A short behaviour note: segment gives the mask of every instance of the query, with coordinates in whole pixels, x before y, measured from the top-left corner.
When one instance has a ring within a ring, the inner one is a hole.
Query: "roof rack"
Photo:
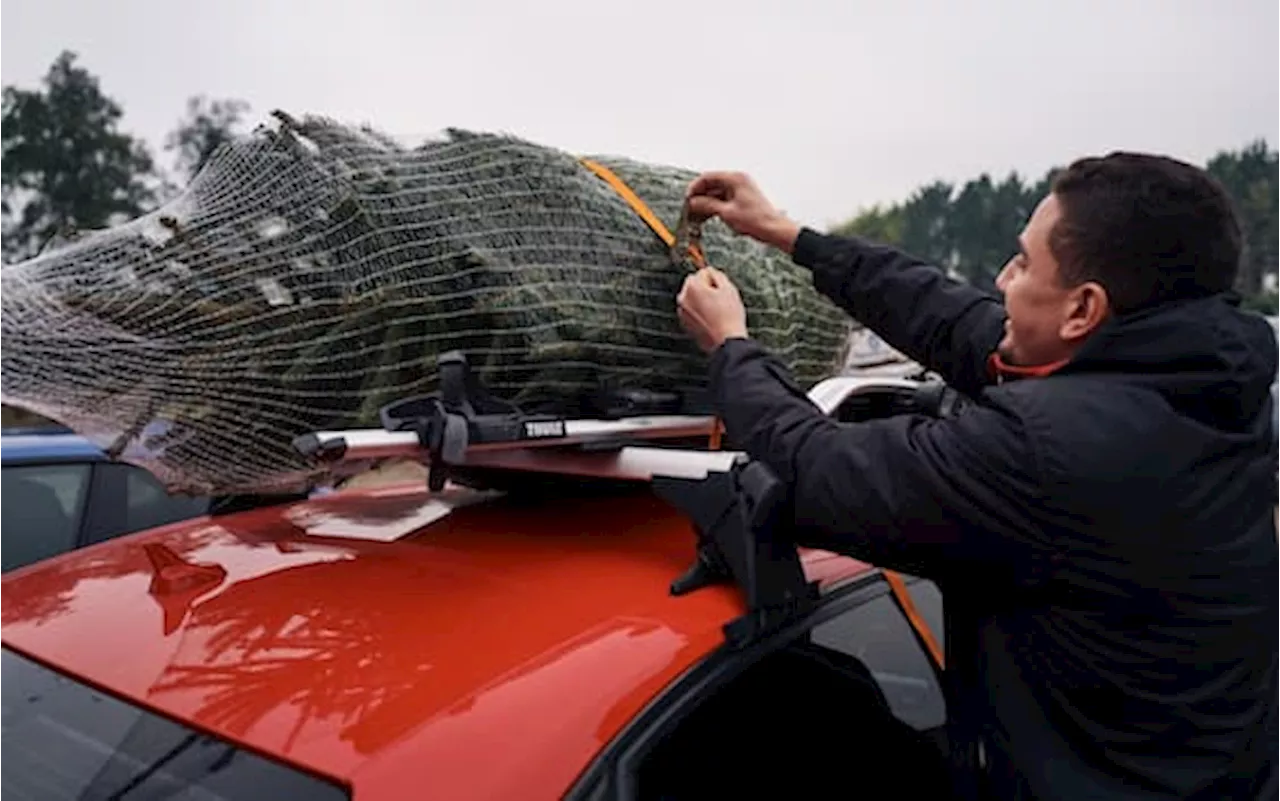
[[[734,582],[744,593],[748,613],[725,626],[726,637],[732,645],[744,645],[777,628],[817,601],[817,587],[806,582],[791,531],[786,488],[764,464],[750,460],[745,453],[676,446],[689,440],[710,439],[718,423],[713,417],[666,414],[639,415],[617,419],[569,419],[548,415],[528,415],[489,394],[471,372],[465,355],[455,351],[440,356],[440,391],[395,402],[380,410],[382,428],[316,432],[296,438],[294,445],[305,456],[330,463],[409,457],[428,465],[430,489],[437,492],[451,479],[474,485],[485,476],[537,473],[579,478],[647,482],[655,493],[690,517],[698,535],[694,565],[672,582],[670,593],[678,596],[712,584]],[[938,383],[901,378],[842,376],[819,383],[808,395],[820,410],[838,419],[853,421],[910,412],[936,413],[954,404],[954,394]]]

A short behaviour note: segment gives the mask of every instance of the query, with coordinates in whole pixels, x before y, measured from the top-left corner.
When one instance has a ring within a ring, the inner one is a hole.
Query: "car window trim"
[[[80,543],[84,535],[89,520],[90,502],[93,492],[93,487],[97,466],[96,462],[83,462],[88,469],[88,473],[84,490],[81,496],[77,513],[76,540],[76,548],[82,547]]]
[[[879,568],[827,589],[815,609],[760,640],[737,650],[725,642],[688,669],[656,697],[598,752],[564,797],[568,801],[606,798],[634,801],[636,768],[655,743],[686,719],[698,707],[697,698],[735,680],[749,667],[765,656],[800,638],[815,626],[891,592]]]
[[[95,502],[98,495],[97,487],[99,472],[97,463],[88,463],[89,469],[87,482],[82,501],[83,509],[78,521],[74,547],[73,550],[78,550],[86,546],[90,527],[90,521],[95,518]]]
[[[117,524],[122,525],[123,505],[119,503],[112,504],[110,499],[120,497],[124,491],[124,484],[119,478],[120,473],[114,466],[114,462],[95,462],[93,466],[93,475],[90,486],[91,494],[89,511],[95,512],[91,519],[88,515],[81,529],[81,537],[77,547],[82,548],[104,541],[109,538],[94,539],[98,529],[108,524]],[[103,513],[97,514],[100,509]]]
[[[111,462],[100,458],[74,454],[62,455],[52,455],[46,454],[29,458],[21,457],[10,457],[0,461],[0,467],[9,468],[17,468],[31,466],[61,465],[70,463],[94,465]]]

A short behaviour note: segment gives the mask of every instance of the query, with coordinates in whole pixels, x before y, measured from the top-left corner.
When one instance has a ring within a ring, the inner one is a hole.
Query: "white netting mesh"
[[[602,388],[644,388],[684,392],[696,408],[706,381],[706,362],[676,322],[673,299],[685,274],[671,263],[665,246],[617,193],[570,154],[509,137],[451,131],[448,137],[410,150],[370,131],[311,117],[298,122],[279,114],[280,123],[223,148],[177,199],[155,213],[107,231],[89,233],[38,258],[3,269],[3,400],[63,422],[157,474],[171,489],[193,491],[265,491],[306,486],[318,473],[291,449],[292,437],[313,430],[376,425],[378,408],[391,400],[434,389],[436,355],[462,349],[494,393],[529,409],[573,413]],[[789,260],[712,222],[702,240],[708,259],[735,279],[748,305],[752,334],[784,359],[806,386],[838,370],[850,323]],[[675,226],[691,172],[613,158],[595,158],[618,174],[669,226]]]

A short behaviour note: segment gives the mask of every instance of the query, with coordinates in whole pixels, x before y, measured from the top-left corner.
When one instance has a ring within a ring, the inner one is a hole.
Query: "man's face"
[[[1090,283],[1074,287],[1066,286],[1059,273],[1059,264],[1049,246],[1049,237],[1061,215],[1059,201],[1050,193],[1037,206],[1019,238],[1019,251],[1004,267],[996,280],[996,286],[1004,295],[1007,318],[1004,337],[997,348],[1001,359],[1010,365],[1033,366],[1050,364],[1070,357],[1106,314],[1105,293],[1098,284]]]

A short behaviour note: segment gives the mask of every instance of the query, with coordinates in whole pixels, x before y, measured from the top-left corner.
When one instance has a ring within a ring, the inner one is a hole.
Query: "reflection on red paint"
[[[391,542],[308,535],[317,518],[401,527],[431,500],[422,487],[391,492],[338,494],[296,505],[219,518],[216,525],[179,525],[75,552],[4,577],[4,642],[149,706],[269,754],[351,784],[358,799],[439,796],[462,801],[472,798],[558,798],[596,753],[661,690],[722,643],[722,626],[743,611],[738,593],[724,585],[673,598],[667,588],[691,563],[694,541],[687,520],[649,494],[539,501],[501,500],[466,506]],[[828,584],[866,571],[865,565],[816,551],[805,556],[810,577]],[[145,625],[157,600],[166,605],[164,628]]]

